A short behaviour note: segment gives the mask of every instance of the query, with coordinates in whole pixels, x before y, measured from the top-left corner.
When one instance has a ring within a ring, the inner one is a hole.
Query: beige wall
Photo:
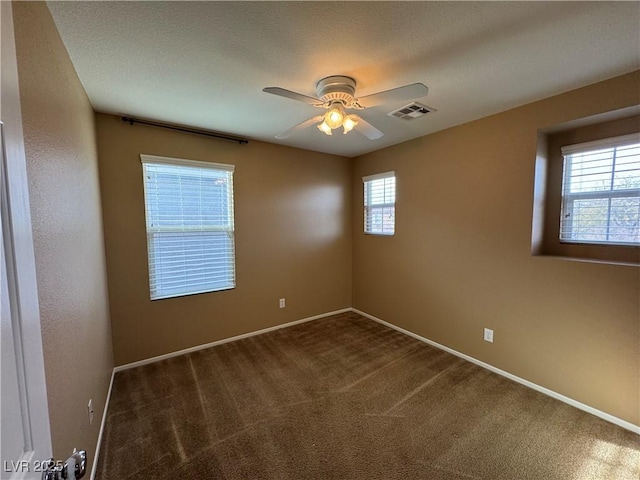
[[[93,111],[72,65],[45,3],[18,2],[13,5],[18,66],[33,228],[35,256],[50,418],[54,455],[60,459],[67,459],[74,447],[86,449],[92,462],[113,364],[104,253]],[[93,424],[89,427],[87,403],[90,398],[94,400],[95,416]]]
[[[98,145],[115,362],[120,365],[351,306],[351,242],[350,193],[351,166],[349,159],[253,141],[245,145],[153,127],[123,123],[119,117],[99,114],[97,118]],[[149,299],[148,273],[142,174],[140,157],[142,153],[236,165],[234,176],[237,287],[233,290],[153,301]],[[286,297],[286,308],[278,309],[278,298]]]
[[[363,156],[355,160],[353,180],[353,303],[354,307],[521,377],[633,423],[640,424],[640,268],[578,262],[546,257],[531,257],[531,224],[537,130],[570,120],[640,103],[640,71],[538,102]],[[392,237],[365,236],[362,232],[362,176],[393,169],[397,173],[397,208],[396,235]],[[483,326],[495,329],[494,344],[482,341]]]

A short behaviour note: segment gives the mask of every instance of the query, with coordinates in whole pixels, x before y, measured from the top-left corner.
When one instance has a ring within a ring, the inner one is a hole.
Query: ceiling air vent
[[[392,116],[406,120],[410,120],[421,117],[431,112],[436,111],[432,108],[424,105],[417,102],[412,103],[389,113],[388,115]]]

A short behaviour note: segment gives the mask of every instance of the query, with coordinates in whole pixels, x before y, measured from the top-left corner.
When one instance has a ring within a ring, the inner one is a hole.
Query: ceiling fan
[[[327,135],[331,135],[333,130],[342,127],[344,135],[354,129],[373,141],[383,136],[382,132],[356,114],[347,112],[351,110],[360,110],[384,103],[418,98],[426,96],[429,90],[423,83],[415,83],[357,98],[355,96],[356,80],[347,76],[335,75],[322,78],[316,85],[317,98],[308,96],[278,87],[267,87],[263,89],[264,92],[303,102],[327,110],[321,115],[315,116],[303,122],[276,136],[279,140],[286,138],[298,131],[316,124],[318,129]]]

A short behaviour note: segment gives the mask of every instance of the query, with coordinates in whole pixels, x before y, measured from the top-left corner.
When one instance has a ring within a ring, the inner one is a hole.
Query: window
[[[234,166],[145,155],[141,155],[143,167],[150,290],[152,300],[235,288],[235,264],[233,198],[233,174]]]
[[[392,171],[379,174],[363,177],[364,187],[364,232],[369,234],[388,235],[393,235],[395,230],[395,203],[396,191],[395,172]]]
[[[564,162],[562,194],[562,208],[560,230],[560,240],[564,242],[596,244],[627,245],[640,245],[640,133],[562,147]]]
[[[581,261],[633,266],[640,266],[640,242],[612,243],[611,232],[620,229],[619,198],[626,197],[628,203],[633,204],[638,194],[631,188],[620,188],[620,178],[624,176],[637,178],[639,166],[628,165],[635,162],[626,147],[640,143],[640,117],[635,106],[575,119],[538,130],[535,157],[531,243],[531,255]],[[601,209],[601,219],[610,229],[609,242],[606,242],[606,232],[597,240],[585,234],[586,225],[585,202],[575,200],[587,200],[590,191],[593,198],[600,196],[600,203],[607,202],[607,210]],[[607,150],[611,160],[606,168],[600,164],[600,175],[608,179],[608,187],[600,186],[601,190],[588,186],[586,172],[579,173],[581,161],[585,170],[587,166],[588,152]],[[613,148],[617,148],[614,165]],[[609,197],[611,197],[611,211],[609,211]],[[610,187],[613,178],[615,189]]]

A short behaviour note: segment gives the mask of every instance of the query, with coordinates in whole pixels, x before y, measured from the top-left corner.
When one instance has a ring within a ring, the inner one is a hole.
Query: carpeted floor
[[[97,480],[311,479],[548,480],[638,480],[640,476],[640,437],[625,430],[358,315],[348,313],[306,323],[121,372],[116,375],[99,460]]]

